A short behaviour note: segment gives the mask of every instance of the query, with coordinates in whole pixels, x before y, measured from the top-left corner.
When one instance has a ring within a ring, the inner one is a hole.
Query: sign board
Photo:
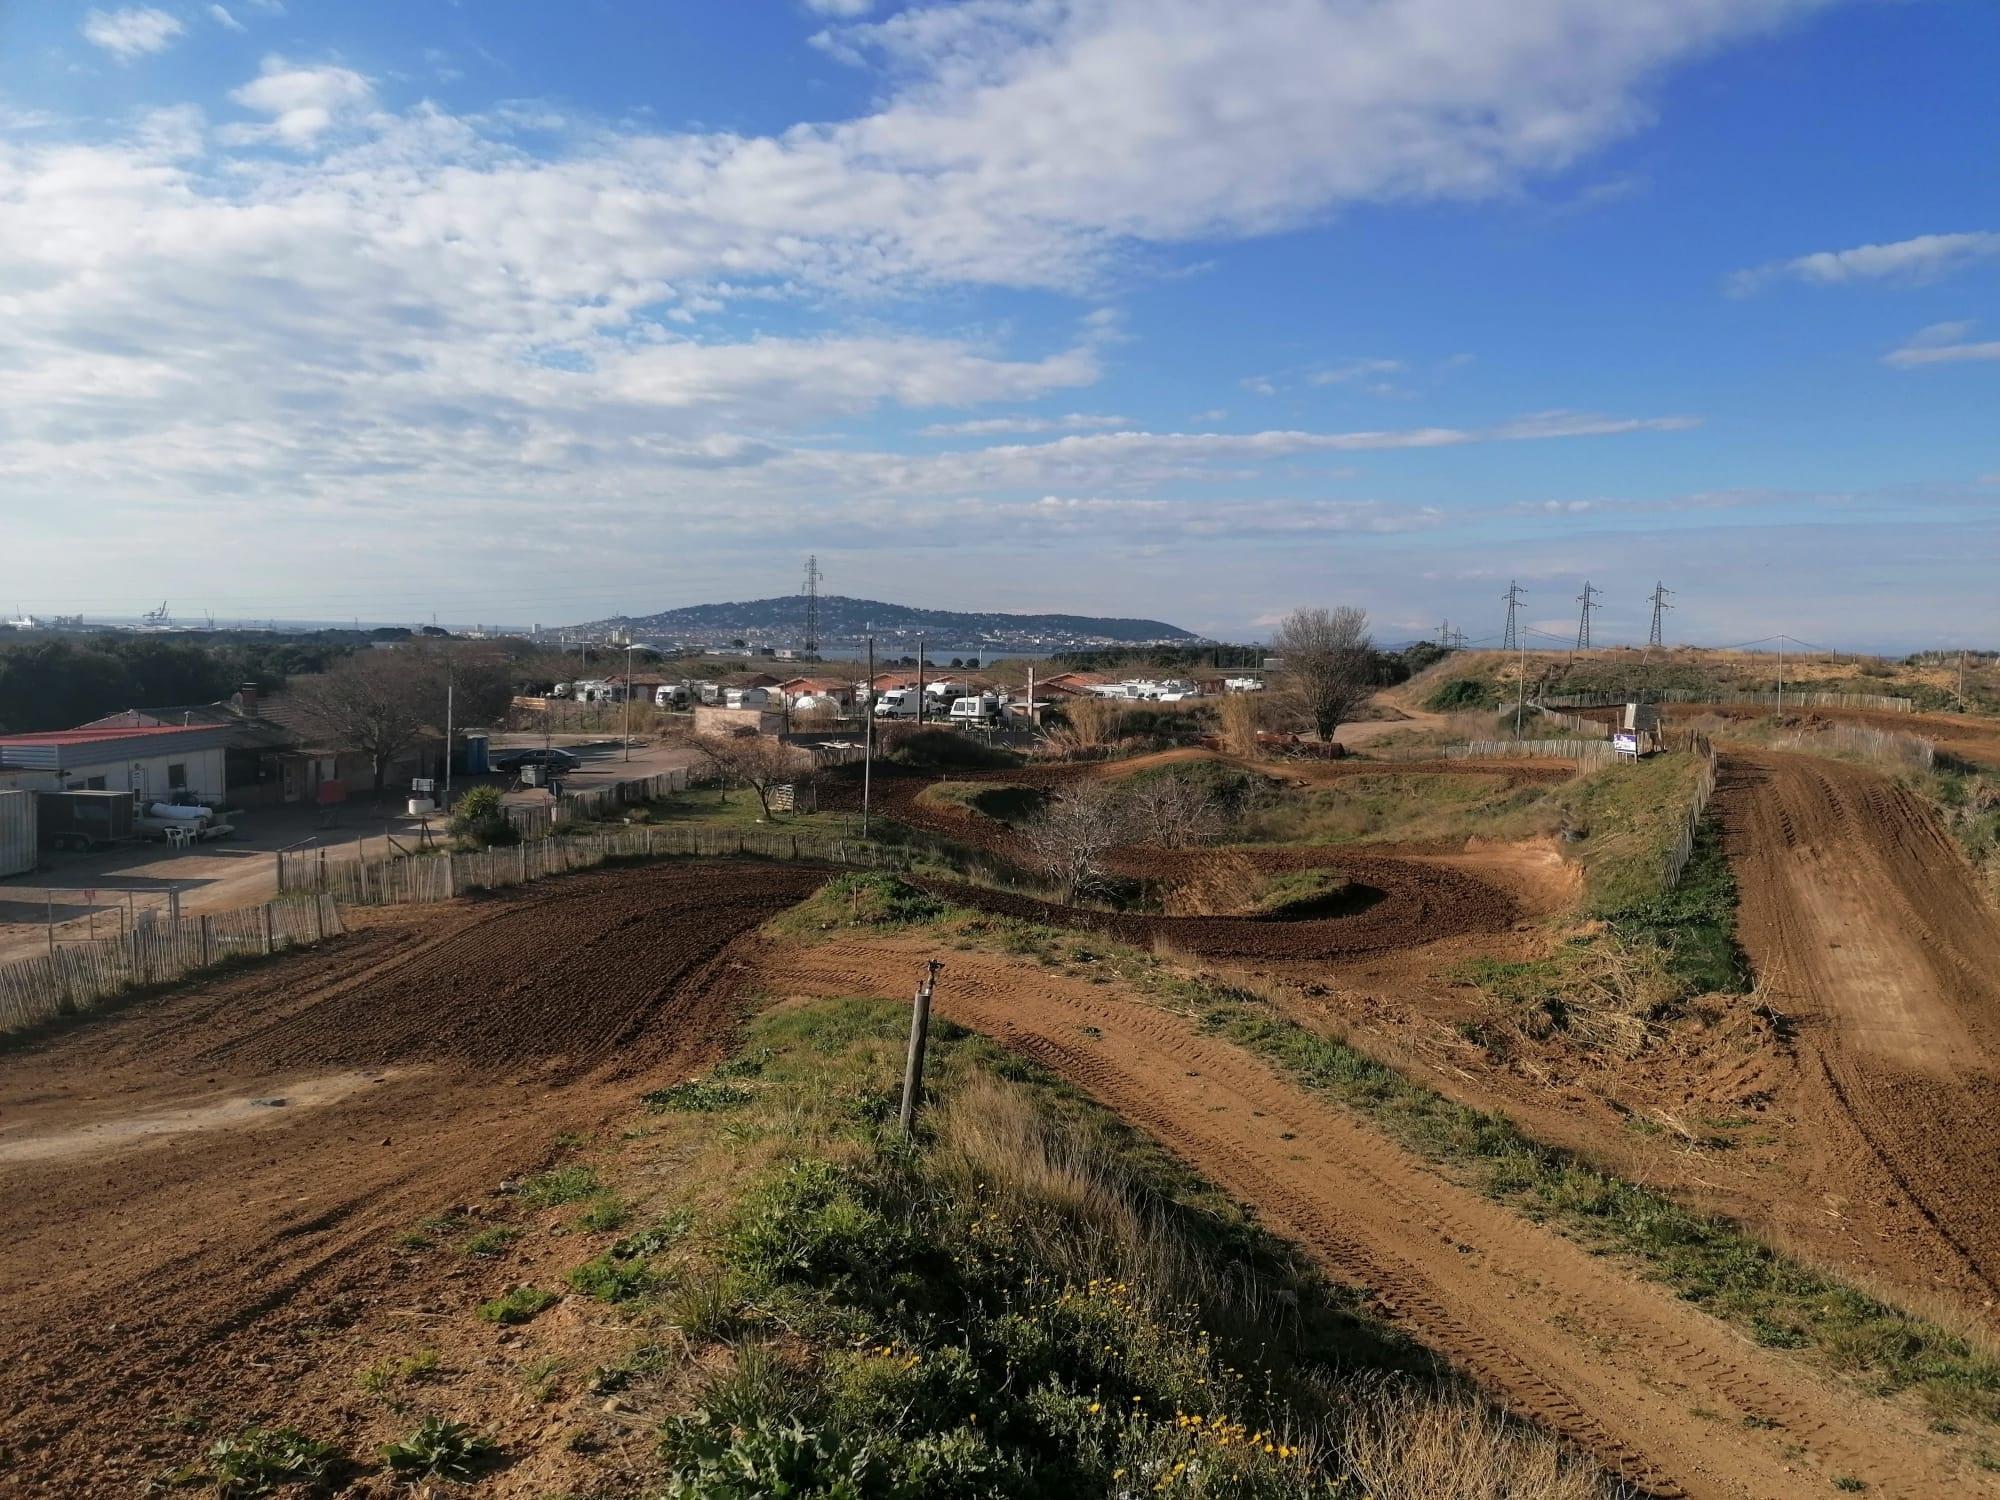
[[[1612,738],[1612,745],[1615,751],[1621,754],[1636,756],[1640,753],[1639,735],[1632,731],[1617,731]]]
[[[411,790],[416,793],[431,793],[435,791],[437,784],[434,778],[419,777],[412,780],[411,785]]]

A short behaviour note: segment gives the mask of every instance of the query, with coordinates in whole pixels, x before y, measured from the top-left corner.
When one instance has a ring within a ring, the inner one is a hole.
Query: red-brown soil
[[[1554,1428],[1651,1493],[1742,1500],[1821,1495],[1842,1475],[1885,1497],[1993,1494],[2000,1485],[1966,1465],[1907,1412],[1833,1388],[1789,1356],[1759,1348],[1684,1303],[1420,1165],[1371,1128],[1286,1082],[1260,1061],[1117,986],[1058,976],[992,954],[950,953],[935,997],[941,1015],[989,1034],[1067,1077],[1196,1166],[1279,1231],[1307,1246],[1340,1278],[1371,1289],[1379,1309],[1471,1374],[1515,1411]],[[838,937],[795,956],[772,955],[766,983],[776,993],[798,995],[888,994],[934,950],[923,940]]]
[[[2000,767],[2000,720],[1948,713],[1904,713],[1876,710],[1804,706],[1786,709],[1782,717],[1808,728],[1817,725],[1848,725],[1929,739],[1937,749],[1984,766]],[[1774,707],[1743,703],[1697,704],[1675,703],[1660,705],[1662,716],[1670,722],[1712,717],[1740,722],[1777,717]],[[1576,710],[1580,716],[1613,723],[1621,710],[1614,707]]]
[[[740,993],[728,977],[734,940],[808,892],[824,873],[778,865],[682,865],[594,872],[377,921],[346,939],[154,999],[0,1059],[0,1143],[63,1141],[64,1154],[0,1162],[0,1429],[13,1466],[0,1471],[0,1491],[12,1496],[127,1496],[206,1445],[184,1429],[189,1412],[212,1412],[224,1430],[249,1419],[299,1421],[321,1437],[354,1439],[347,1417],[320,1406],[329,1382],[352,1399],[355,1365],[324,1368],[362,1325],[407,1317],[405,1354],[445,1312],[498,1294],[506,1280],[451,1251],[399,1255],[396,1236],[453,1204],[489,1205],[503,1179],[548,1164],[553,1136],[629,1114],[641,1087],[680,1076],[728,1042]],[[176,1133],[76,1136],[85,1126],[250,1103],[240,1123]],[[325,1081],[359,1068],[382,1080],[354,1088]],[[493,1332],[480,1358],[495,1359],[510,1336]]]
[[[1772,1006],[1796,1024],[1808,1131],[1819,1144],[1818,1178],[1840,1213],[1876,1223],[1903,1243],[1916,1266],[1991,1305],[2000,1286],[2000,923],[1979,897],[1966,864],[1927,808],[1909,791],[1870,771],[1810,755],[1761,753],[1725,755],[1717,800],[1740,893],[1740,935]]]

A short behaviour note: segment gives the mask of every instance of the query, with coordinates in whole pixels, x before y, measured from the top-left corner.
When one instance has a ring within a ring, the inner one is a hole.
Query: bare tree
[[[1105,855],[1128,838],[1128,805],[1119,791],[1102,782],[1083,781],[1061,792],[1020,829],[1033,865],[1059,886],[1066,901],[1074,901],[1102,888],[1105,878]]]
[[[746,731],[739,734],[706,734],[689,736],[685,743],[697,751],[725,784],[732,782],[750,787],[758,798],[764,817],[771,818],[770,793],[775,786],[804,778],[814,770],[811,756],[781,741]]]
[[[1225,827],[1224,810],[1213,792],[1189,776],[1169,772],[1135,778],[1126,789],[1129,818],[1136,835],[1166,849],[1184,849],[1219,838]]]
[[[1272,637],[1272,651],[1281,658],[1284,676],[1303,713],[1324,741],[1331,741],[1338,726],[1347,721],[1373,688],[1374,656],[1366,612],[1350,605],[1333,609],[1297,608],[1285,617]]]
[[[360,651],[321,676],[299,681],[292,690],[307,726],[335,746],[368,755],[372,766],[375,794],[381,797],[389,764],[429,733],[433,725],[429,674],[413,658],[400,651]]]

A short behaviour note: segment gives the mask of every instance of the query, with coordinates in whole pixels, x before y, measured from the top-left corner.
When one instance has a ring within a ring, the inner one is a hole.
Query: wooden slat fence
[[[257,907],[149,921],[124,936],[62,943],[50,954],[0,965],[0,1033],[33,1026],[60,1016],[84,1012],[129,989],[177,980],[232,958],[267,954],[316,943],[344,931],[336,901],[325,893],[313,897],[276,901]]]
[[[1572,760],[1584,767],[1613,762],[1617,757],[1609,742],[1603,739],[1556,739],[1552,740],[1508,739],[1484,739],[1446,747],[1442,753],[1445,759],[1499,759],[1542,758]]]
[[[1550,708],[1597,708],[1621,705],[1631,701],[1780,707],[1778,693],[1732,689],[1650,689],[1639,695],[1607,694],[1544,695],[1539,701]],[[1902,713],[1914,712],[1914,700],[1906,697],[1856,693],[1809,691],[1787,689],[1782,696],[1783,708],[1842,708]]]
[[[1705,816],[1716,786],[1717,758],[1712,743],[1698,736],[1690,746],[1702,759],[1702,766],[1692,797],[1684,810],[1679,830],[1665,857],[1663,876],[1664,889],[1671,890],[1679,884],[1692,854],[1698,829]]]

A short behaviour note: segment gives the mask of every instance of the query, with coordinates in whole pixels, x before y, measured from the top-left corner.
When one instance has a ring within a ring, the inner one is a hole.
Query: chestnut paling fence
[[[32,1027],[63,1016],[84,1013],[128,990],[169,982],[232,959],[266,955],[315,943],[344,932],[337,902],[327,892],[279,899],[256,907],[142,921],[134,930],[119,936],[59,942],[49,953],[0,965],[0,1033]]]

